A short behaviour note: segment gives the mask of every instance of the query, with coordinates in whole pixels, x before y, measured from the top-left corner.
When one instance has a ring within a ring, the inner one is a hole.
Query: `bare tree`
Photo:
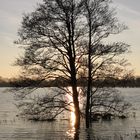
[[[120,95],[120,91],[115,88],[106,87],[98,88],[93,88],[91,92],[95,94],[92,94],[90,107],[91,119],[95,120],[101,118],[111,120],[112,116],[113,118],[116,117],[124,118],[128,117],[128,112],[131,106],[131,104],[126,101],[122,95]]]
[[[116,42],[111,44],[105,43],[104,39],[113,34],[117,34],[121,32],[127,28],[125,25],[119,23],[116,17],[115,16],[115,12],[110,7],[109,9],[110,0],[100,0],[96,1],[92,0],[85,0],[85,12],[84,12],[86,17],[88,29],[87,39],[88,43],[88,50],[87,48],[88,56],[88,66],[87,64],[88,72],[88,81],[87,90],[86,117],[86,121],[87,127],[89,127],[90,113],[90,105],[92,102],[92,100],[90,104],[90,98],[92,95],[92,84],[97,77],[103,79],[107,77],[115,77],[115,74],[116,76],[115,70],[122,70],[121,68],[126,64],[125,61],[121,60],[116,60],[117,57],[122,54],[128,51],[128,45],[124,43],[120,42]]]
[[[43,0],[43,3],[38,5],[34,12],[24,15],[21,28],[18,33],[19,39],[16,43],[24,48],[24,55],[17,59],[16,64],[22,67],[23,70],[22,77],[30,78],[39,81],[34,83],[37,85],[45,80],[53,80],[59,78],[64,79],[66,85],[70,86],[72,90],[72,93],[65,87],[58,85],[59,89],[57,93],[52,95],[46,95],[42,97],[36,96],[31,96],[33,89],[38,88],[27,83],[31,87],[17,87],[22,94],[17,95],[18,99],[28,99],[18,105],[19,107],[23,107],[24,113],[30,115],[28,116],[34,115],[36,119],[41,120],[40,115],[44,117],[43,111],[46,114],[51,114],[51,118],[55,118],[59,114],[65,110],[69,110],[70,106],[74,104],[76,119],[75,127],[78,128],[80,124],[80,112],[79,101],[80,93],[78,90],[78,80],[83,77],[88,81],[83,84],[87,86],[86,95],[86,109],[85,111],[87,128],[89,127],[90,111],[93,110],[94,98],[95,92],[92,91],[95,79],[105,81],[106,78],[111,77],[116,77],[123,71],[127,61],[121,60],[117,57],[128,51],[128,45],[122,42],[118,42],[107,44],[104,39],[113,34],[118,34],[127,27],[125,25],[119,24],[113,11],[109,7],[110,1],[108,0]],[[72,102],[66,101],[64,97],[67,93],[72,96]],[[85,96],[85,92],[80,95]]]
[[[76,120],[75,126],[79,126],[80,122],[80,115],[78,95],[77,86],[77,62],[78,57],[79,50],[83,48],[78,45],[79,40],[83,34],[84,30],[84,25],[81,26],[81,15],[82,1],[66,0],[60,1],[62,0],[44,0],[42,5],[41,3],[38,7],[35,11],[30,14],[24,15],[21,29],[19,31],[20,40],[17,43],[25,46],[25,55],[16,62],[27,70],[27,69],[32,73],[37,72],[38,70],[42,72],[44,76],[48,78],[48,72],[49,74],[49,78],[52,77],[52,78],[61,77],[65,79],[69,83],[72,88],[72,92],[73,102],[75,110]],[[47,76],[45,75],[47,70]],[[44,72],[45,69],[45,74]]]
[[[16,102],[16,106],[22,110],[23,111],[19,114],[22,116],[32,120],[48,120],[52,121],[60,114],[65,111],[73,111],[73,102],[68,100],[67,101],[67,96],[64,96],[71,92],[67,90],[69,89],[65,89],[66,91],[58,89],[59,88],[53,88],[53,87],[46,90],[45,88],[40,88],[38,87],[34,88],[24,87],[24,91],[22,87],[18,88],[18,92],[16,92],[15,96]]]

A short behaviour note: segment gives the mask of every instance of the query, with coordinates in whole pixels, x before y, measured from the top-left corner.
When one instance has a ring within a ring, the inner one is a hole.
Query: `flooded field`
[[[18,110],[14,104],[13,94],[4,92],[5,88],[0,88],[0,140],[79,140],[131,140],[135,140],[140,139],[140,88],[122,88],[118,89],[121,90],[123,95],[124,95],[126,100],[132,104],[133,104],[133,108],[131,117],[127,119],[115,119],[111,121],[103,121],[93,122],[90,129],[85,129],[85,124],[83,120],[82,120],[81,124],[81,128],[76,133],[75,131],[71,124],[70,118],[68,116],[68,120],[57,120],[53,122],[49,122],[45,121],[43,122],[29,121],[25,119],[21,118],[17,116],[18,112]],[[136,113],[135,117],[132,113]]]

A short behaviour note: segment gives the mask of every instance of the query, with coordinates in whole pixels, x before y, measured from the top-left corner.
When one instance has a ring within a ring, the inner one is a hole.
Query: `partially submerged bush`
[[[100,118],[109,120],[115,117],[124,118],[128,117],[128,113],[130,108],[132,105],[126,101],[125,101],[124,97],[120,94],[120,91],[115,88],[110,88],[106,87],[108,88],[101,88],[94,90],[96,89],[93,89],[93,93],[91,99],[91,106],[90,110],[91,114],[91,119],[94,120],[98,119]]]
[[[40,88],[35,90],[35,91],[32,89],[28,89],[24,87],[24,91],[23,89],[15,94],[15,95],[17,102],[17,107],[20,108],[21,112],[22,112],[21,115],[26,117],[27,119],[34,120],[42,121],[47,120],[53,120],[60,114],[65,111],[71,111],[72,103],[70,99],[68,98],[71,98],[70,88],[61,89],[61,90],[57,88]],[[93,87],[93,93],[91,97],[90,116],[91,120],[97,120],[101,118],[105,120],[110,120],[115,117],[124,118],[128,117],[128,113],[131,106],[131,104],[125,101],[118,90],[113,88],[99,88],[95,90]],[[85,90],[80,90],[82,91],[78,91],[81,93],[79,99],[81,104],[80,105],[82,114],[83,114],[82,109],[83,111],[85,106],[82,104],[85,102],[85,98],[84,94]]]

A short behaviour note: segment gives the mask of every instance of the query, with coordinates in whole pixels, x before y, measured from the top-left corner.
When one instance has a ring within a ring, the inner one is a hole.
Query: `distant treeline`
[[[7,79],[0,77],[0,87],[10,87],[11,86],[10,79]]]
[[[64,79],[60,78],[53,79],[48,81],[44,79],[33,79],[25,78],[19,79],[21,78],[13,79],[8,79],[0,78],[0,87],[26,87],[30,86],[41,87],[52,87],[65,86],[69,86],[69,84],[70,82]],[[110,78],[97,80],[92,80],[95,82],[91,83],[94,85],[92,86],[105,87],[140,87],[140,77],[133,77],[129,78],[119,79]],[[83,79],[79,79],[78,84],[79,86],[83,86],[86,85],[87,80],[85,79],[87,78],[81,78]]]

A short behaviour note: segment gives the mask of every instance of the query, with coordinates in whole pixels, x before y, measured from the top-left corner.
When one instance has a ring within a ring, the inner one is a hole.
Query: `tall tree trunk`
[[[79,96],[77,89],[77,81],[76,74],[77,74],[75,62],[76,56],[75,51],[74,36],[75,29],[73,28],[75,28],[74,23],[73,12],[74,14],[74,2],[73,0],[71,1],[72,3],[71,15],[70,17],[68,13],[66,13],[66,25],[69,37],[68,36],[68,40],[69,48],[68,46],[67,51],[69,58],[70,69],[71,83],[72,90],[73,94],[72,92],[73,101],[75,112],[75,119],[76,117],[75,123],[75,127],[77,130],[80,126],[80,113],[78,96]]]
[[[87,92],[87,96],[86,100],[87,98],[86,103],[86,127],[89,128],[90,118],[90,102],[91,90],[92,84],[91,69],[91,47],[89,46],[88,62],[88,79]]]
[[[73,101],[75,112],[74,111],[75,115],[75,127],[77,130],[80,126],[80,114],[79,101],[78,99],[79,95],[77,89],[77,80],[76,76],[77,72],[76,71],[75,60],[76,56],[75,52],[74,37],[74,21],[73,17],[74,7],[74,1],[72,0],[72,12],[71,10],[72,14],[71,12],[70,22],[68,19],[69,22],[67,22],[67,26],[69,35],[69,55],[68,55],[69,57],[71,73],[70,72],[71,76],[71,83],[73,95]]]
[[[72,56],[70,61],[71,73],[71,83],[73,95],[73,101],[75,112],[75,116],[76,120],[75,121],[75,127],[77,130],[80,126],[80,115],[79,102],[78,97],[79,95],[77,89],[77,84],[76,73],[75,62],[73,57]]]
[[[91,70],[92,72],[91,59],[91,23],[90,12],[88,8],[88,19],[89,33],[89,38],[88,53],[88,79],[87,92],[87,96],[86,100],[87,98],[86,103],[86,113],[85,111],[86,115],[86,127],[89,128],[90,120],[91,116],[90,115],[90,103],[91,105],[90,101],[91,95],[92,81]]]
[[[73,92],[73,100],[75,111],[75,119],[76,117],[75,123],[75,127],[77,130],[80,126],[80,113],[79,104],[78,97],[77,86],[73,86],[72,88]]]

